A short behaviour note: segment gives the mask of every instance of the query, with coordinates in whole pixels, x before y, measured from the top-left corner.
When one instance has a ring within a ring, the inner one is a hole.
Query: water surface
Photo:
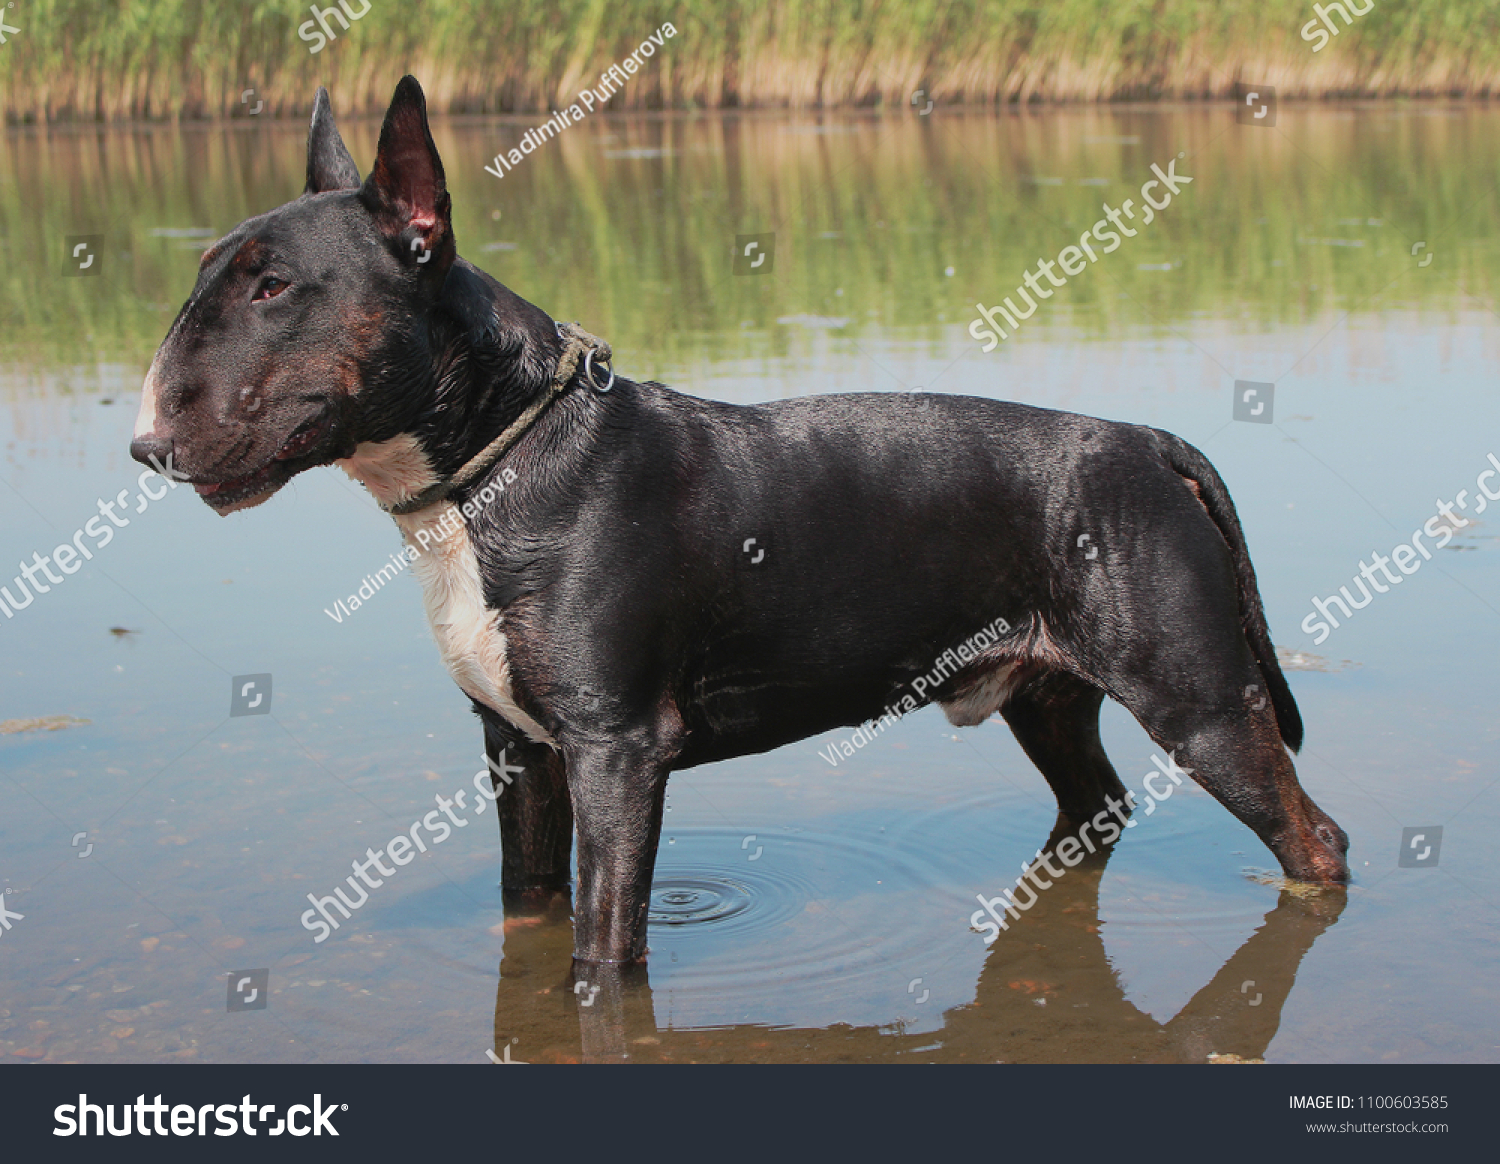
[[[1493,1061],[1500,1056],[1496,716],[1500,626],[1500,519],[1480,514],[1428,563],[1315,645],[1302,620],[1376,551],[1388,554],[1500,455],[1494,292],[1500,114],[1437,104],[1282,110],[1275,129],[1238,126],[1227,109],[1157,107],[991,114],[592,118],[500,180],[482,168],[529,123],[498,119],[439,123],[460,251],[532,301],[613,341],[621,373],[734,403],[852,390],[966,392],[1170,428],[1209,454],[1233,492],[1309,735],[1297,769],[1306,788],[1349,833],[1356,881],[1347,894],[1304,894],[1277,881],[1272,856],[1211,797],[1187,786],[1101,861],[1071,872],[989,950],[967,924],[976,897],[1009,887],[1055,825],[1051,792],[999,722],[959,732],[932,709],[908,717],[834,768],[818,754],[846,732],[673,776],[657,875],[648,977],[574,990],[568,909],[506,918],[498,893],[498,828],[479,816],[390,879],[325,943],[298,924],[309,894],[329,894],[351,865],[470,781],[480,765],[479,728],[439,662],[412,578],[400,576],[339,622],[326,614],[399,546],[395,529],[336,469],[305,474],[264,507],[220,520],[185,489],[142,504],[128,445],[143,370],[192,283],[200,250],[234,224],[299,192],[304,164],[301,125],[12,131],[0,139],[0,585],[126,490],[128,523],[76,573],[0,624],[0,721],[69,715],[87,723],[0,735],[0,889],[17,920],[0,934],[0,1055],[48,1061],[485,1061],[486,1050],[526,1062],[626,1056],[647,1061],[1197,1061],[1217,1054],[1282,1061]],[[1171,160],[1193,180],[1154,223],[1058,291],[1016,335],[986,355],[966,331],[976,302],[993,303]],[[1152,744],[1125,713],[1108,706],[1104,741],[1127,787],[1151,770]],[[272,714],[230,718],[231,677],[272,674]],[[1273,424],[1233,421],[1234,381],[1275,383]],[[268,1008],[228,1014],[226,975],[268,968]],[[1442,826],[1438,866],[1399,867],[1403,828]],[[769,274],[733,275],[735,235],[775,233]],[[61,274],[77,236],[97,251],[98,274]],[[368,166],[378,125],[344,126],[355,160]]]

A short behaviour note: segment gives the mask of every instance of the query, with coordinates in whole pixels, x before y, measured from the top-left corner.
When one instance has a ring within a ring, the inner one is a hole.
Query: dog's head
[[[373,169],[363,184],[336,127],[326,90],[318,90],[309,136],[306,189],[296,200],[240,224],[203,254],[195,287],[151,363],[130,451],[138,461],[172,469],[222,515],[261,503],[300,471],[351,455],[358,442],[391,437],[411,421],[408,412],[432,363],[425,350],[427,317],[456,258],[443,168],[430,135],[422,90],[410,75],[399,83],[386,116]]]

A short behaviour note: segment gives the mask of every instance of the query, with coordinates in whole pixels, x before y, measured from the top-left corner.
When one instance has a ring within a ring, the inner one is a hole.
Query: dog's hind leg
[[[536,743],[487,708],[481,712],[485,727],[485,752],[497,801],[502,847],[502,888],[507,898],[544,898],[570,887],[573,816],[562,756],[549,746]]]
[[[1098,688],[1063,671],[1053,669],[1028,682],[1008,699],[1000,711],[1024,751],[1046,778],[1056,795],[1060,811],[1079,823],[1107,810],[1106,798],[1112,796],[1119,804],[1126,792],[1102,747],[1097,723],[1104,693]]]
[[[1242,529],[1223,481],[1201,453],[1173,435],[1152,430],[1157,450],[1179,479],[1157,489],[1143,472],[1135,511],[1153,513],[1167,537],[1123,537],[1078,580],[1090,609],[1111,611],[1109,620],[1073,618],[1071,638],[1078,658],[1093,660],[1090,676],[1129,709],[1160,747],[1175,755],[1176,763],[1262,838],[1291,878],[1328,883],[1347,881],[1347,836],[1302,790],[1287,749],[1300,749],[1304,725],[1278,662]]]
[[[1278,859],[1287,876],[1300,880],[1337,884],[1348,879],[1346,834],[1303,790],[1282,739],[1276,708],[1267,695],[1267,683],[1231,617],[1187,620],[1172,628],[1155,628],[1138,651],[1122,651],[1111,664],[1110,688],[1170,759],[1257,834]],[[1172,787],[1167,776],[1152,773],[1146,791],[1162,800]],[[1191,626],[1209,628],[1194,635],[1183,632]]]

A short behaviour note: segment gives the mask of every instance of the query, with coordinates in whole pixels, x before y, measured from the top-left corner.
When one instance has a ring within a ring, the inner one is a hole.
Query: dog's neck
[[[387,362],[398,374],[380,388],[400,403],[374,439],[359,441],[353,455],[338,464],[364,484],[385,509],[405,503],[449,479],[518,420],[535,401],[552,388],[553,374],[563,347],[554,320],[466,262],[459,260],[449,273],[441,299],[426,320],[423,332],[405,342],[421,351],[405,361],[398,355]],[[424,363],[430,369],[414,382],[398,370]]]

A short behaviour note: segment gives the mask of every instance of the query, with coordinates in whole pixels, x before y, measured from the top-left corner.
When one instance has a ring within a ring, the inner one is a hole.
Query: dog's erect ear
[[[394,242],[403,259],[433,272],[446,271],[455,256],[450,217],[451,200],[446,188],[443,167],[430,134],[422,89],[410,74],[398,83],[382,128],[375,163],[359,194],[382,233]]]
[[[360,185],[360,179],[355,165],[337,129],[326,87],[318,87],[308,138],[306,194],[315,194],[333,190],[357,189]]]

